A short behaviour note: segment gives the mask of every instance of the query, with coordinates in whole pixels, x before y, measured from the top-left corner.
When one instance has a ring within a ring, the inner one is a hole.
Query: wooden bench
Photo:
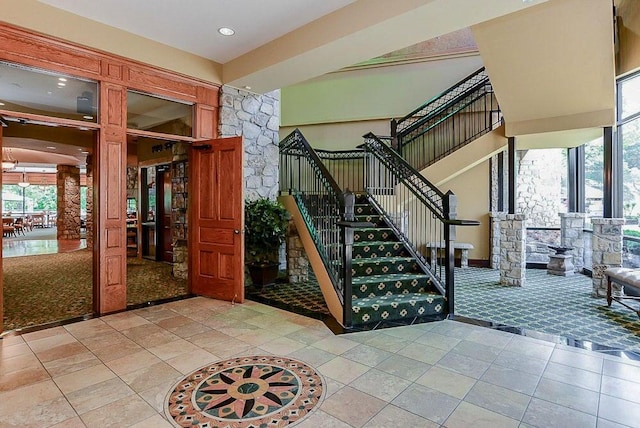
[[[607,302],[609,307],[614,300],[626,307],[636,312],[640,317],[640,307],[635,308],[627,304],[622,300],[631,300],[640,301],[640,297],[630,296],[624,295],[624,291],[619,295],[613,295],[612,284],[616,284],[625,287],[632,288],[635,292],[640,293],[640,269],[623,268],[618,267],[616,268],[609,268],[605,270],[604,274],[607,280]]]
[[[468,268],[468,256],[469,250],[475,249],[473,245],[469,243],[459,242],[454,242],[454,250],[459,250],[461,255],[461,268]],[[430,242],[425,245],[425,248],[428,250],[431,267],[435,268],[439,250],[441,250],[445,248],[444,242]]]

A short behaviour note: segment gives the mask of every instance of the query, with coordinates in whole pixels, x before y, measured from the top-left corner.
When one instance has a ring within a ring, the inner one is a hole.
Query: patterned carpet
[[[223,427],[234,428],[247,427],[283,427],[299,421],[308,415],[319,403],[323,397],[323,382],[321,376],[311,367],[300,361],[284,357],[272,356],[251,356],[229,359],[211,364],[193,372],[178,382],[169,393],[165,402],[165,412],[167,419],[179,427]]]
[[[479,268],[456,269],[456,314],[467,317],[564,337],[569,339],[585,341],[618,349],[640,352],[640,318],[633,312],[615,303],[609,309],[605,299],[592,298],[590,294],[592,289],[591,278],[583,275],[576,275],[565,277],[550,275],[544,270],[526,269],[526,287],[507,287],[499,285],[499,271]]]
[[[309,281],[294,284],[278,282],[274,285],[266,286],[263,291],[261,287],[256,287],[251,285],[246,287],[245,292],[247,298],[259,302],[317,319],[323,319],[329,316],[330,314],[319,286],[312,274]]]
[[[22,257],[3,258],[4,326],[5,331],[59,321],[83,316],[92,313],[92,252],[86,249],[72,252]],[[180,296],[188,294],[186,281],[176,279],[171,276],[171,265],[147,260],[130,258],[127,262],[127,303],[131,305]]]

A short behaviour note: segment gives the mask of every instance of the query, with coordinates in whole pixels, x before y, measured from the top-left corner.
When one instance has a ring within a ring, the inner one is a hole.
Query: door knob
[[[234,233],[237,234],[241,233],[240,232],[238,229],[234,229]]]

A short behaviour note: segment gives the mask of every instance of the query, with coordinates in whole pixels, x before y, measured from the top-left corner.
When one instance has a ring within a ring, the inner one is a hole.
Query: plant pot
[[[268,285],[274,284],[279,272],[279,263],[272,263],[268,264],[251,264],[247,265],[252,282],[254,285],[264,287]]]

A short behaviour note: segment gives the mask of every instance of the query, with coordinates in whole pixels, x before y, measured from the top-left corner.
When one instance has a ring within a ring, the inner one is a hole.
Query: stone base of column
[[[563,276],[569,276],[574,275],[574,265],[572,260],[574,256],[567,254],[562,254],[560,255],[549,255],[550,260],[547,266],[547,273],[552,275]]]

